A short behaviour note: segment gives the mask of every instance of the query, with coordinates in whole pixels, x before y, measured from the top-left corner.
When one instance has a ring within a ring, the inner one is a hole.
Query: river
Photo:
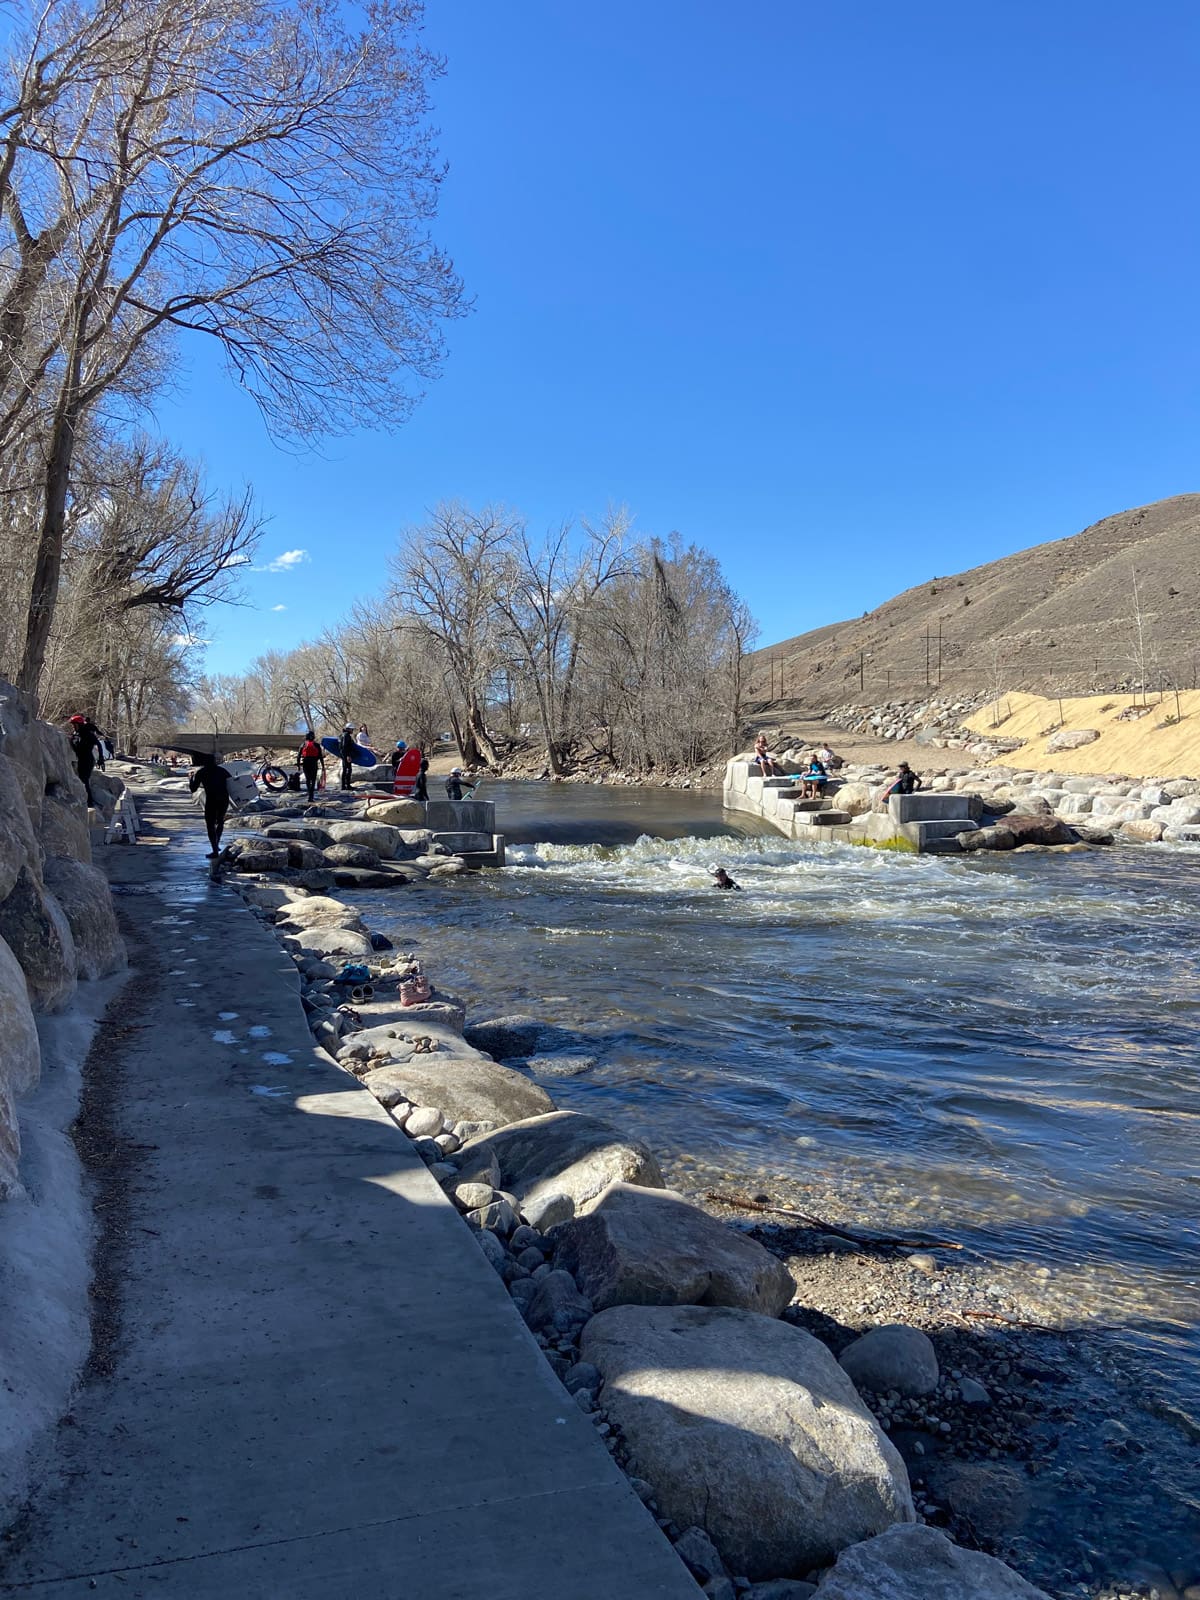
[[[766,1180],[879,1227],[937,1228],[1002,1266],[1052,1274],[1062,1321],[1112,1328],[1174,1405],[1200,1426],[1200,1188],[1195,1141],[1200,1122],[1200,1022],[1196,930],[1200,923],[1200,849],[1123,846],[1102,854],[917,857],[787,842],[754,819],[723,811],[718,796],[681,790],[499,784],[488,787],[509,845],[507,870],[451,879],[417,898],[365,895],[372,925],[425,950],[439,985],[467,995],[474,1018],[528,1012],[562,1031],[530,1066],[564,1108],[595,1111],[646,1138],[682,1187],[731,1179]],[[720,862],[742,884],[741,894],[715,891],[708,870]]]

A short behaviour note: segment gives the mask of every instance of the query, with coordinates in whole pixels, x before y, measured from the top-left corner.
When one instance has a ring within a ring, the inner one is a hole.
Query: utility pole
[[[927,689],[930,684],[930,658],[931,636],[929,628],[927,625],[925,636],[925,680]]]
[[[860,681],[860,693],[864,688],[865,658],[865,651],[860,649],[859,675]]]
[[[943,621],[939,616],[938,626],[937,647],[937,684],[940,688],[942,679],[942,639]]]

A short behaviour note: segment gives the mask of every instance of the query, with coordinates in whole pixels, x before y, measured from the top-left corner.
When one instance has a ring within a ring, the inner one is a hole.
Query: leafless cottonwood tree
[[[419,5],[404,0],[374,0],[353,13],[313,0],[93,0],[52,0],[13,33],[0,100],[0,446],[32,428],[41,458],[40,504],[20,683],[37,690],[57,599],[76,446],[83,426],[105,396],[141,402],[170,333],[202,333],[218,344],[235,379],[254,397],[274,431],[299,438],[360,423],[401,421],[441,361],[441,321],[461,310],[461,285],[428,234],[440,177],[426,124],[428,82],[439,66],[418,44]]]

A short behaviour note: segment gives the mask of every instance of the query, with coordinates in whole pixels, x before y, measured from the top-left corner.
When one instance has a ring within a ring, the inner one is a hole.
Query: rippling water
[[[474,1017],[526,1011],[567,1031],[533,1067],[563,1106],[607,1113],[669,1154],[685,1152],[722,1172],[771,1176],[844,1197],[881,1226],[920,1218],[1001,1262],[1051,1265],[1074,1283],[1080,1321],[1101,1314],[1149,1354],[1176,1402],[1197,1415],[1200,1083],[1196,929],[1200,918],[1200,851],[1167,847],[1122,848],[1102,854],[919,858],[793,843],[721,809],[718,797],[678,791],[498,785],[489,791],[510,844],[508,869],[454,880],[404,902],[370,895],[372,924],[418,939],[443,985],[468,995]],[[707,869],[721,862],[742,885],[740,895],[715,891]]]

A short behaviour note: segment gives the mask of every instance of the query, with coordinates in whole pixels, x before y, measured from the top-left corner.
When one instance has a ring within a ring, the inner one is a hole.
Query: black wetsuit
[[[69,738],[75,758],[78,776],[87,789],[89,777],[97,764],[97,754],[99,754],[101,767],[103,767],[103,749],[96,726],[90,720],[76,725]]]
[[[353,732],[344,732],[339,743],[339,753],[341,760],[341,777],[340,786],[342,790],[352,790],[352,769],[353,757],[357,749],[357,745]]]
[[[452,774],[446,781],[445,785],[448,799],[457,802],[463,799],[462,785],[458,775]]]
[[[219,855],[221,837],[230,803],[229,784],[229,773],[214,761],[203,764],[190,776],[190,788],[193,793],[201,785],[205,790],[204,817],[213,856]]]
[[[427,774],[428,768],[428,761],[423,759],[415,781],[412,799],[424,803],[428,802]]]

